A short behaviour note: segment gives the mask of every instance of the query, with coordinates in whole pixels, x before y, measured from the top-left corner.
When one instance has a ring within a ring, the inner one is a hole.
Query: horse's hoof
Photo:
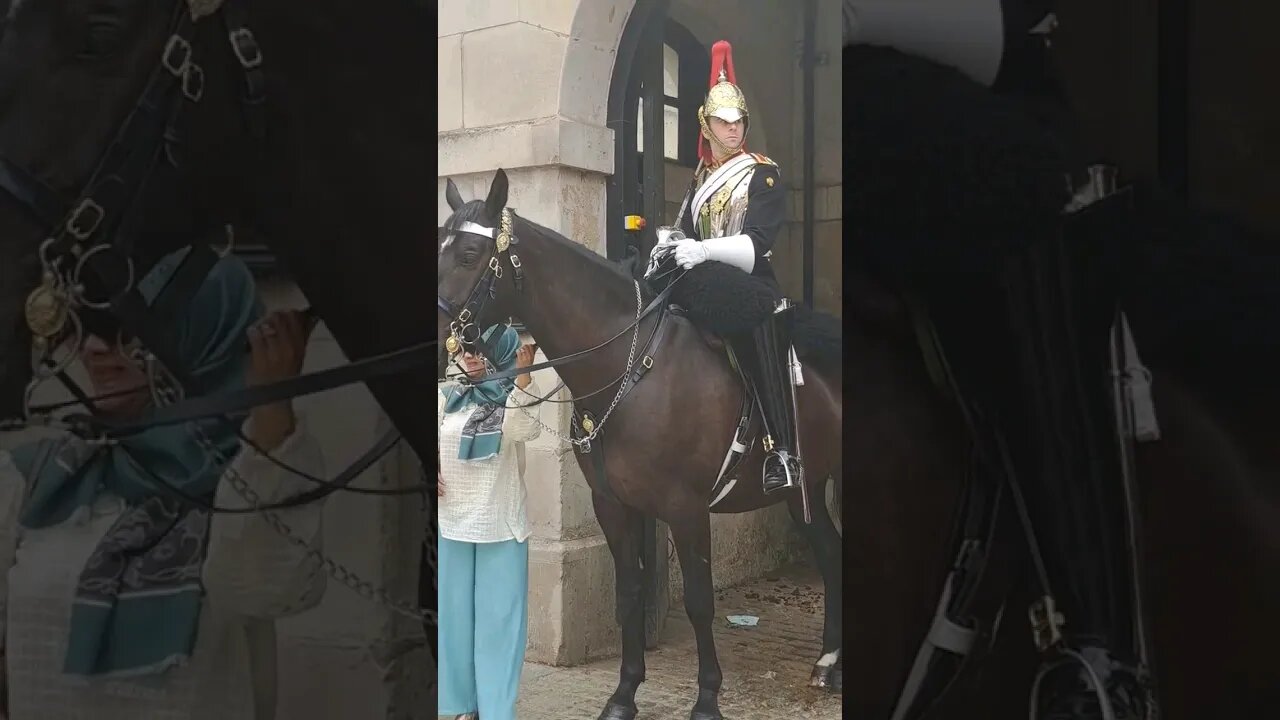
[[[841,671],[834,665],[827,666],[819,665],[814,665],[808,686],[813,687],[827,689],[832,689],[833,683],[837,685],[837,690],[840,681]]]
[[[723,720],[722,714],[717,710],[713,713],[709,713],[696,710],[691,711],[690,720]]]
[[[638,709],[634,708],[630,708],[610,702],[606,706],[599,716],[597,720],[635,720],[638,714]]]

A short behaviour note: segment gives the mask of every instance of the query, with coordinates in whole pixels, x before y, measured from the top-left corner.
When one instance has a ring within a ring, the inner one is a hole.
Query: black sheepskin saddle
[[[783,295],[775,285],[732,266],[714,261],[704,262],[683,273],[678,271],[655,278],[654,282],[643,282],[644,264],[637,262],[638,254],[634,253],[621,262],[625,269],[642,282],[649,299],[659,293],[673,277],[679,278],[670,295],[670,304],[680,307],[685,317],[702,331],[721,338],[749,332],[764,322],[777,306]],[[838,366],[842,358],[842,341],[840,320],[836,317],[801,306],[795,311],[794,341],[797,354],[803,362],[829,368]]]

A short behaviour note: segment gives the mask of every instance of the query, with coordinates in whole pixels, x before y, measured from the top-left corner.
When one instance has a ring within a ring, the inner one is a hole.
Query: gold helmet
[[[742,120],[745,126],[749,124],[747,106],[745,96],[737,85],[732,58],[732,48],[729,42],[722,40],[713,45],[711,53],[711,73],[709,81],[709,90],[703,104],[698,110],[698,117],[701,128],[701,138],[699,144],[699,156],[709,161],[712,157],[708,143],[717,142],[708,125],[708,118],[715,117],[730,123]],[[745,138],[742,150],[745,150]]]

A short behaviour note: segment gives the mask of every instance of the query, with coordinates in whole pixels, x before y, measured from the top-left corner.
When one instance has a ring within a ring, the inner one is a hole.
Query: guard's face
[[[726,147],[735,151],[741,147],[744,141],[745,127],[744,121],[740,119],[731,123],[714,116],[710,118],[709,126],[718,141]]]

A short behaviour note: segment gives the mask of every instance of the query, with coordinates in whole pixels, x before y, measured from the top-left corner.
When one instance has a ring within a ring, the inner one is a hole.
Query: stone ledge
[[[562,166],[609,175],[614,172],[612,131],[605,127],[593,126],[554,116],[528,122],[451,131],[438,134],[438,177],[477,173],[491,173],[496,166],[506,169],[529,167]]]

